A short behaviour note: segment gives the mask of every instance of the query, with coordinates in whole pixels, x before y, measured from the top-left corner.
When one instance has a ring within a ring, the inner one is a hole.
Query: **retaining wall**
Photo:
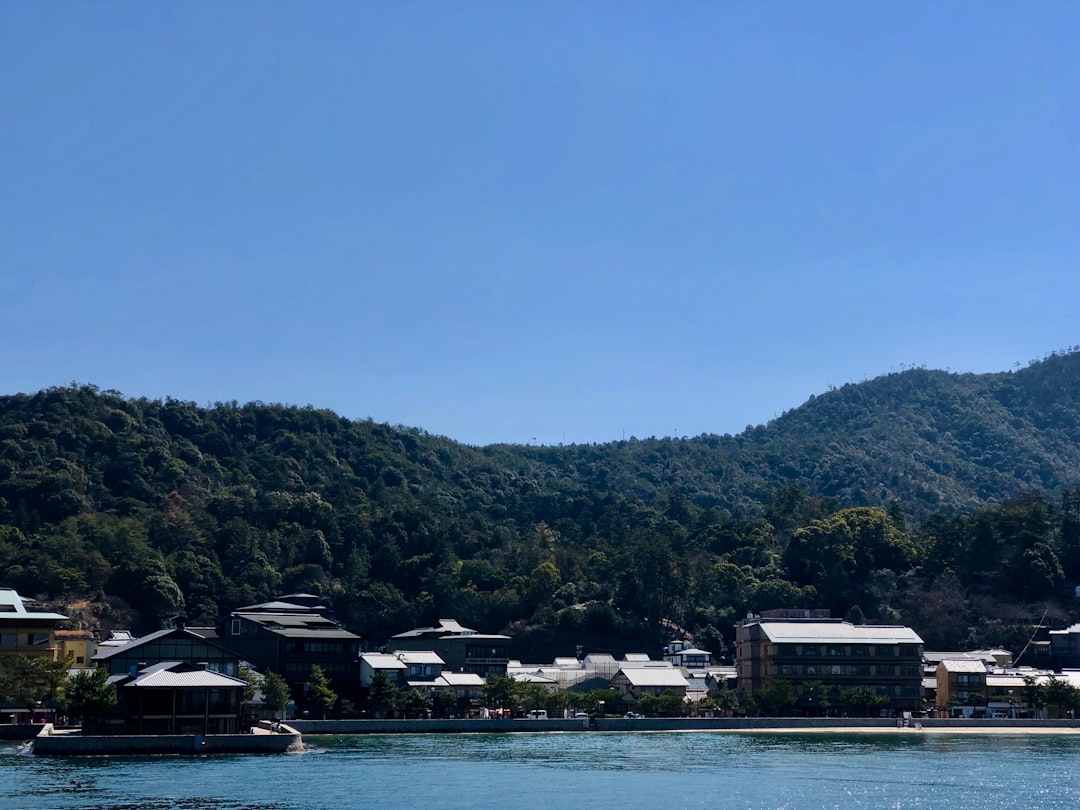
[[[291,720],[288,724],[303,734],[382,734],[405,733],[497,733],[551,731],[583,731],[589,728],[589,719],[554,719],[542,720],[520,719],[388,719],[384,720],[367,719],[363,720]]]
[[[300,733],[201,735],[119,735],[83,736],[79,734],[52,734],[52,727],[48,725],[34,741],[33,753],[42,756],[121,755],[260,753],[281,753],[302,750],[303,745]]]

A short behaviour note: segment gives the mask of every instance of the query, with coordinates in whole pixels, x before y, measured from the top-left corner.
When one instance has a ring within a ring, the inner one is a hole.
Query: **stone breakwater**
[[[250,753],[291,753],[303,750],[302,735],[291,727],[283,725],[276,732],[266,728],[255,728],[251,734],[193,735],[84,735],[77,733],[55,732],[51,724],[47,724],[40,734],[34,738],[33,754],[41,756],[129,755],[190,754],[196,755]]]

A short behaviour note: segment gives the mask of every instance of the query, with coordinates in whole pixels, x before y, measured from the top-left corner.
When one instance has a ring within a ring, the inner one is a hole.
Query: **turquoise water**
[[[41,759],[20,754],[17,745],[0,743],[0,808],[275,808],[286,810],[353,807],[426,809],[503,807],[546,808],[748,808],[1070,808],[1080,807],[1080,736],[903,734],[835,734],[740,735],[707,733],[428,735],[307,738],[314,747],[305,754],[272,756]]]

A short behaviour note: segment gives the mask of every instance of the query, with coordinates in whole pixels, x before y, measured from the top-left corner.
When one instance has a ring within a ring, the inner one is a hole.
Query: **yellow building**
[[[59,654],[59,647],[55,635],[57,625],[68,618],[64,615],[47,612],[32,612],[27,610],[23,599],[15,590],[8,588],[0,588],[0,658],[14,656],[20,654],[31,657],[46,657],[56,660]]]
[[[55,635],[59,649],[58,653],[61,658],[70,657],[72,668],[83,669],[91,669],[95,666],[91,660],[97,651],[97,645],[92,632],[87,630],[56,630]]]

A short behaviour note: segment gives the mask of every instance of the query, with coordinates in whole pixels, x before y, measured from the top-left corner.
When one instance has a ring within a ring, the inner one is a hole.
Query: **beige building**
[[[24,599],[14,590],[9,588],[0,588],[0,658],[14,656],[20,654],[31,657],[45,657],[55,660],[59,657],[60,648],[56,638],[56,628],[59,623],[66,620],[66,616],[56,613],[27,610]]]
[[[829,708],[841,706],[840,694],[846,689],[859,686],[868,687],[887,700],[886,708],[893,711],[920,710],[922,702],[922,639],[910,628],[901,626],[855,625],[838,619],[824,618],[819,611],[775,611],[748,618],[736,625],[736,670],[738,687],[751,695],[767,689],[771,680],[784,680],[794,684],[802,708],[811,708],[804,702],[804,685],[817,680],[829,689]]]

